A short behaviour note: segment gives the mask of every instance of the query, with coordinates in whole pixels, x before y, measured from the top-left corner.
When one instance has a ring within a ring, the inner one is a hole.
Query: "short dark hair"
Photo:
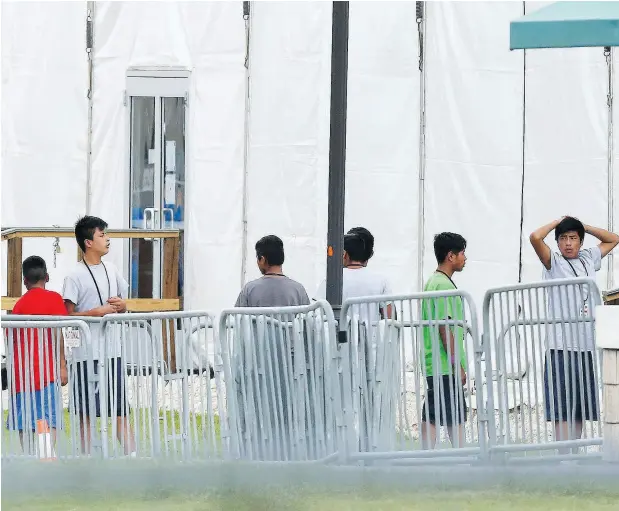
[[[355,261],[364,262],[368,261],[373,256],[374,238],[368,229],[361,227],[356,227],[349,230],[347,234],[344,237],[344,249],[348,254],[351,260]]]
[[[465,238],[458,234],[449,232],[444,232],[436,235],[434,238],[434,252],[438,263],[440,264],[444,262],[450,252],[457,254],[466,249],[467,242],[466,242]]]
[[[23,277],[27,283],[32,285],[37,283],[46,279],[47,275],[47,269],[45,260],[38,256],[30,256],[23,261],[22,268]]]
[[[274,235],[267,235],[260,239],[255,245],[256,255],[258,259],[264,256],[267,263],[272,266],[280,266],[285,262],[283,241],[278,237]]]
[[[75,225],[75,235],[77,243],[84,253],[86,249],[85,244],[85,240],[93,240],[96,229],[103,231],[107,230],[108,224],[100,218],[92,216],[84,216],[77,221]]]
[[[575,231],[578,235],[581,242],[584,240],[585,234],[585,230],[584,226],[582,222],[576,218],[568,216],[561,220],[555,229],[555,240],[558,242],[560,236],[568,232]]]

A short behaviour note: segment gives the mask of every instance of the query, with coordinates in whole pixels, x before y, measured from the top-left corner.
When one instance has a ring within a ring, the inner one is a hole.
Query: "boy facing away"
[[[13,370],[9,372],[9,387],[12,387],[7,424],[8,429],[19,431],[20,441],[23,450],[24,444],[24,431],[28,430],[34,433],[42,420],[50,431],[53,445],[55,445],[57,424],[56,413],[56,399],[59,392],[58,378],[62,386],[67,384],[68,376],[62,335],[57,331],[55,337],[51,329],[24,328],[13,334],[12,345],[8,348],[14,352],[10,361]],[[67,312],[61,295],[45,289],[49,278],[45,262],[41,257],[31,256],[23,261],[22,268],[24,283],[27,291],[15,304],[12,313],[18,315],[32,315],[66,316]],[[33,437],[29,437],[29,445],[33,445]],[[39,333],[43,333],[43,339],[39,340]]]

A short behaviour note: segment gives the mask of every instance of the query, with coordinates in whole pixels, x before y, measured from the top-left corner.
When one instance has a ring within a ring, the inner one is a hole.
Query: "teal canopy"
[[[557,2],[526,15],[510,24],[510,49],[566,48],[575,47],[606,47],[619,46],[619,2],[587,1],[566,2]]]

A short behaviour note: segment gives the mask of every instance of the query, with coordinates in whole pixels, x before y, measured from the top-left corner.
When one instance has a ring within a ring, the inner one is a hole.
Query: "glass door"
[[[130,188],[131,192],[130,207],[131,229],[184,229],[185,154],[185,97],[144,96],[130,96]],[[130,239],[130,298],[161,298],[162,284],[162,240],[157,238],[144,239]],[[182,296],[183,248],[181,243],[179,267],[179,296]]]

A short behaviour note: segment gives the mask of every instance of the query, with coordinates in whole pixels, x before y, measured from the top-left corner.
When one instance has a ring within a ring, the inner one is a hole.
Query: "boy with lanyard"
[[[284,274],[282,268],[285,258],[283,242],[280,238],[274,235],[269,235],[259,239],[255,246],[257,265],[262,277],[247,283],[241,290],[234,307],[276,307],[308,305],[310,302],[305,288],[299,283],[291,279]]]
[[[421,366],[426,379],[426,394],[422,413],[421,432],[422,445],[424,449],[435,449],[436,439],[436,426],[445,425],[453,447],[464,447],[465,438],[463,425],[467,418],[467,407],[464,394],[467,364],[464,344],[465,332],[464,327],[452,325],[423,326],[424,358]],[[457,289],[452,277],[455,272],[461,272],[466,264],[466,240],[459,234],[444,232],[434,237],[434,250],[438,265],[437,269],[428,280],[424,288],[424,292],[447,291]],[[464,313],[462,299],[458,297],[424,299],[422,305],[422,321],[443,321],[447,320],[464,321]]]
[[[547,326],[547,351],[545,359],[544,378],[545,410],[547,421],[554,423],[555,441],[579,439],[582,434],[583,420],[598,420],[597,388],[593,352],[595,345],[592,324],[576,323],[566,323]],[[585,225],[576,218],[566,216],[541,227],[530,235],[530,242],[544,267],[543,274],[544,280],[590,277],[595,279],[595,273],[601,269],[601,261],[619,242],[619,236],[602,229]],[[585,285],[570,290],[555,288],[548,295],[549,317],[567,319],[580,316],[588,316],[592,313]],[[597,246],[587,249],[582,249],[585,233],[590,234],[601,241]],[[553,252],[544,240],[553,229],[559,252]],[[573,337],[574,326],[577,330],[577,338]]]
[[[76,240],[84,255],[82,259],[64,281],[63,296],[69,315],[76,316],[102,317],[109,314],[126,312],[126,304],[122,297],[127,296],[128,284],[112,264],[102,262],[102,257],[108,253],[110,242],[106,233],[107,223],[98,217],[86,216],[76,222],[75,231]],[[134,434],[128,420],[128,407],[124,376],[124,369],[120,354],[120,347],[115,343],[109,346],[109,368],[108,375],[111,379],[106,390],[108,394],[107,407],[109,417],[116,416],[118,439],[124,446],[125,454],[135,455]],[[88,388],[88,357],[84,347],[73,349],[73,358],[76,362],[77,370],[74,387],[74,398],[79,414],[82,451],[86,452],[86,445],[91,445],[90,432],[90,408]],[[104,355],[102,351],[105,337],[96,324],[91,329],[91,336],[95,374],[99,357]],[[96,390],[94,407],[96,416],[100,416],[100,394]],[[107,381],[106,377],[100,384]],[[115,407],[111,407],[114,400]]]

